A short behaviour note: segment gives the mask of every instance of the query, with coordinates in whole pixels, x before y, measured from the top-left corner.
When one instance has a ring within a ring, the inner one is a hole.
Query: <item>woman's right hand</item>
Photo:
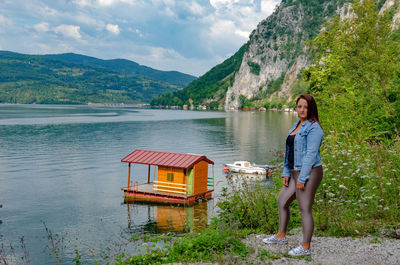
[[[287,187],[289,186],[289,177],[283,177],[283,185]]]

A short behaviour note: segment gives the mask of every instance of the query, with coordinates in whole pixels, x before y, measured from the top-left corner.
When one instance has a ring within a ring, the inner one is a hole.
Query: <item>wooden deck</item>
[[[195,203],[199,200],[204,199],[210,199],[212,194],[213,190],[208,190],[204,193],[192,195],[188,195],[172,193],[157,191],[153,190],[153,186],[154,182],[149,184],[141,184],[136,186],[128,187],[121,188],[124,192],[125,201],[129,202],[134,201],[151,202],[171,204],[186,204],[190,205]]]

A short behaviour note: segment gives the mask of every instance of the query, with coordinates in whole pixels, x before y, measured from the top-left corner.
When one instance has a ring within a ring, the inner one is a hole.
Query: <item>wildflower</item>
[[[349,164],[345,162],[344,164],[343,162],[343,165],[347,165]]]
[[[339,184],[339,188],[347,189],[346,186],[345,186],[341,184],[340,186]]]
[[[389,207],[385,206],[387,207],[384,207],[384,210],[387,210],[385,211],[389,210]]]
[[[385,184],[389,186],[392,184],[388,182],[388,183]]]

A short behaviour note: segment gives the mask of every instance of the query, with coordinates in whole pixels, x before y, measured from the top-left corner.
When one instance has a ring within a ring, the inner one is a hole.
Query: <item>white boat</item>
[[[250,162],[246,161],[237,161],[232,164],[227,164],[225,165],[227,169],[231,172],[235,172],[249,174],[261,174],[266,175],[266,166],[260,166],[252,165]]]

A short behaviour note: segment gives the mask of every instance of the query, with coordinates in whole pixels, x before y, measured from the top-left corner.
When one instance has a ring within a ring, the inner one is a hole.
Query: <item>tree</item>
[[[380,13],[375,8],[374,0],[354,1],[352,12],[347,18],[342,20],[337,17],[325,25],[325,29],[309,44],[315,58],[315,65],[305,70],[302,76],[309,82],[308,91],[317,97],[320,106],[321,118],[329,124],[331,131],[339,128],[343,131],[358,135],[360,140],[365,139],[399,138],[400,122],[400,45],[398,31],[392,32],[391,27],[392,16],[390,11]]]

